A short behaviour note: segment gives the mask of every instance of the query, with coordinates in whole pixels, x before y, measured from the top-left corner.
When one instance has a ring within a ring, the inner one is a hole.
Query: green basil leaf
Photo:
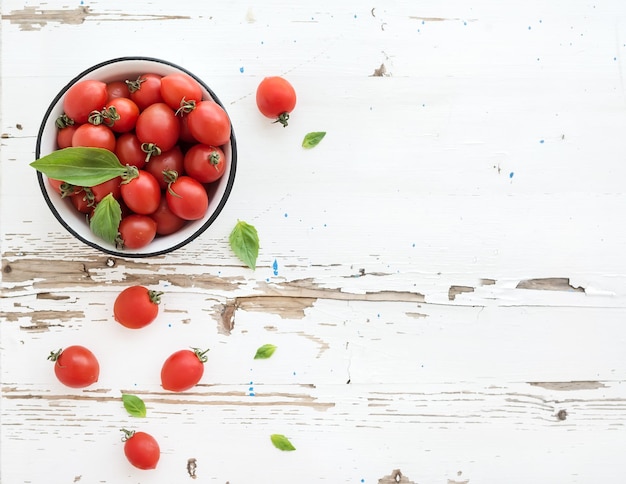
[[[272,434],[270,437],[272,442],[275,447],[282,451],[293,451],[297,449],[291,443],[288,438],[283,435],[279,434]]]
[[[116,155],[110,151],[102,148],[72,147],[54,151],[31,163],[30,166],[49,177],[77,186],[91,187],[127,173],[127,168],[122,165]]]
[[[131,416],[138,417],[146,417],[147,412],[145,404],[142,399],[134,395],[130,394],[123,394],[122,399],[124,407]]]
[[[318,145],[325,136],[327,132],[310,132],[305,135],[302,143],[302,147],[308,149],[312,148]]]
[[[121,208],[119,203],[110,192],[98,203],[90,220],[90,227],[93,233],[108,242],[114,244],[118,235],[119,226],[122,216]]]
[[[255,227],[243,221],[238,221],[238,222],[232,231],[229,237],[230,246],[233,251],[239,258],[243,262],[252,269],[255,270],[259,249],[259,240],[257,231]]]
[[[275,345],[271,344],[265,344],[257,349],[254,359],[266,359],[271,357],[275,351],[277,347]]]

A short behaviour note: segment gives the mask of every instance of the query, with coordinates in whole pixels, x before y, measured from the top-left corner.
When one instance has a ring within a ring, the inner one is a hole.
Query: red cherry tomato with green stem
[[[155,211],[158,207],[161,197],[161,189],[157,180],[152,174],[144,170],[138,170],[137,176],[129,180],[122,183],[121,188],[121,196],[129,209],[138,214],[146,215]]]
[[[66,93],[63,102],[64,113],[77,124],[83,124],[87,122],[89,117],[93,111],[100,111],[106,103],[108,96],[107,87],[105,83],[97,80],[84,80],[78,82],[70,87]]]
[[[139,109],[135,102],[128,98],[121,97],[110,100],[102,111],[101,115],[105,124],[110,127],[113,132],[118,133],[125,133],[134,129],[139,115]]]
[[[168,185],[164,172],[173,171],[177,172],[181,176],[184,171],[184,156],[179,146],[177,145],[171,149],[158,155],[152,156],[149,161],[145,166],[144,169],[155,177],[159,184],[159,185],[162,190],[166,189]]]
[[[131,249],[138,249],[147,246],[155,237],[157,224],[149,215],[132,214],[125,217],[123,217],[119,225],[119,236],[121,244],[124,248]]]
[[[161,96],[160,87],[162,76],[155,74],[150,73],[139,76],[136,80],[125,80],[130,93],[130,97],[137,105],[141,111],[142,111],[152,104],[163,102],[163,100]]]
[[[152,290],[140,285],[135,285],[126,288],[118,294],[114,303],[114,319],[122,325],[128,328],[133,329],[143,328],[154,321],[158,315],[162,292]]]
[[[76,388],[84,388],[98,381],[100,368],[98,361],[95,356],[90,350],[83,346],[77,345],[73,345],[55,352],[51,352],[48,359],[54,362],[54,371],[56,376],[60,382],[69,387]]]
[[[135,467],[144,470],[148,470],[155,469],[160,459],[160,447],[156,439],[150,434],[143,432],[130,431],[126,429],[121,429],[124,434],[122,441],[124,442],[124,453],[128,461]]]
[[[190,176],[203,183],[210,183],[215,181],[222,177],[226,168],[225,157],[223,151],[218,147],[210,146],[199,143],[192,146],[186,153],[184,157],[184,163],[185,173]]]
[[[204,364],[207,360],[206,354],[209,350],[203,351],[197,348],[192,348],[192,350],[187,349],[178,351],[169,356],[163,364],[161,372],[161,377],[162,387],[166,390],[177,392],[181,392],[189,389],[193,387],[199,382],[203,375],[204,371]]]
[[[147,153],[146,161],[149,161],[150,157],[172,149],[177,143],[179,138],[180,126],[179,122],[173,110],[164,103],[156,103],[149,106],[142,111],[137,120],[135,130],[137,136],[142,145],[142,149]]]
[[[256,101],[258,109],[263,115],[280,123],[285,127],[288,125],[289,116],[294,109],[296,104],[296,93],[294,88],[286,79],[276,76],[264,78],[257,88],[256,97]]]
[[[166,104],[176,112],[182,113],[191,111],[202,99],[203,94],[202,89],[199,83],[189,75],[181,73],[174,73],[164,76],[161,80],[161,96]]]

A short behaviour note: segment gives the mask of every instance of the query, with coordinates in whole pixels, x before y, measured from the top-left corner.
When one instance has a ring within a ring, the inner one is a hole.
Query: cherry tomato
[[[135,132],[141,143],[147,145],[142,147],[147,153],[160,154],[152,148],[154,144],[162,153],[171,149],[176,145],[179,137],[180,127],[179,122],[173,110],[164,103],[156,103],[149,106],[142,111],[137,120]]]
[[[273,77],[267,77],[261,81],[257,89],[256,96],[256,102],[259,110],[264,116],[277,120],[274,122],[280,122],[285,128],[288,124],[290,113],[294,110],[296,103],[296,95],[295,90],[291,84],[282,77],[275,76]]]
[[[107,91],[107,102],[120,97],[129,98],[130,94],[127,84],[123,81],[113,81],[106,84]]]
[[[229,141],[231,133],[231,125],[228,116],[222,107],[214,101],[201,101],[188,115],[188,126],[191,133],[198,142],[215,146],[221,146]]]
[[[157,210],[149,215],[157,224],[156,232],[160,235],[168,235],[177,231],[185,225],[186,221],[173,213],[168,206],[166,197],[162,197],[162,199]]]
[[[200,219],[205,215],[208,208],[208,195],[204,186],[195,179],[188,176],[180,176],[173,182],[169,186],[166,192],[166,200],[171,211],[177,216],[186,220],[196,220]]]
[[[150,243],[156,235],[156,222],[147,215],[133,214],[123,217],[119,225],[119,233],[125,248],[132,249],[136,249],[144,247]]]
[[[115,199],[119,199],[121,196],[121,186],[122,180],[119,176],[109,180],[101,183],[90,188],[91,192],[93,195],[93,200],[96,204],[100,202],[104,197],[110,193]]]
[[[70,200],[72,204],[76,210],[82,213],[91,213],[93,209],[93,203],[92,198],[87,191],[82,191],[78,193],[70,195]]]
[[[161,374],[162,387],[166,390],[177,392],[181,392],[189,389],[196,385],[202,377],[204,372],[204,364],[207,360],[206,354],[209,350],[203,351],[194,347],[193,350],[181,350],[174,353],[167,358],[162,367]]]
[[[210,146],[198,143],[192,146],[186,153],[184,157],[184,164],[185,172],[190,176],[203,183],[210,183],[216,181],[224,174],[226,166],[224,152],[218,147]]]
[[[161,197],[161,190],[157,179],[150,173],[144,170],[139,170],[136,178],[122,184],[121,189],[121,195],[125,203],[134,213],[147,215],[155,211],[158,207]]]
[[[54,369],[55,374],[59,381],[68,387],[77,388],[84,388],[98,381],[99,375],[99,365],[98,361],[92,352],[88,349],[79,345],[73,345],[55,352],[51,352],[47,359],[55,362]]]
[[[122,165],[131,165],[140,169],[144,168],[145,164],[146,153],[141,148],[141,143],[134,133],[124,133],[117,138],[115,153]]]
[[[155,320],[158,314],[160,299],[163,292],[154,291],[139,285],[135,285],[126,288],[118,295],[114,303],[114,316],[115,320],[127,328],[138,329],[146,326]]]
[[[140,78],[132,81],[128,80],[126,81],[130,94],[130,98],[136,103],[140,110],[143,110],[153,104],[163,102],[160,91],[161,76],[156,74],[149,73],[138,77]]]
[[[63,181],[50,178],[47,179],[49,183],[56,192],[60,194],[62,198],[64,198],[82,192],[82,187],[75,186],[67,183]]]
[[[114,152],[116,141],[115,136],[111,130],[105,125],[95,125],[87,123],[79,126],[72,138],[72,147],[94,147],[103,148],[108,150]]]
[[[175,171],[180,175],[182,175],[184,170],[184,156],[179,146],[177,145],[170,150],[151,157],[149,162],[145,165],[144,169],[153,175],[157,180],[161,189],[166,189],[169,184],[164,175],[163,171]]]
[[[128,98],[120,97],[121,98],[116,98],[108,102],[103,112],[108,114],[108,119],[104,122],[116,133],[123,133],[128,132],[134,129],[139,115],[139,109],[135,102]]]
[[[57,145],[59,149],[67,148],[72,146],[72,140],[73,136],[79,125],[74,124],[58,130],[57,135]]]
[[[95,80],[84,80],[78,82],[70,87],[64,96],[63,107],[65,114],[77,124],[82,124],[87,122],[92,111],[100,111],[106,103],[108,95],[106,84],[103,82]]]
[[[142,432],[129,431],[125,429],[121,429],[125,434],[123,438],[124,444],[124,453],[129,462],[135,467],[144,470],[155,469],[160,458],[160,448],[158,443],[154,437],[148,433]]]
[[[163,101],[171,108],[175,111],[182,110],[182,112],[187,112],[192,109],[194,105],[202,100],[203,93],[201,87],[196,80],[188,75],[181,73],[175,73],[164,76],[161,80],[160,90]]]

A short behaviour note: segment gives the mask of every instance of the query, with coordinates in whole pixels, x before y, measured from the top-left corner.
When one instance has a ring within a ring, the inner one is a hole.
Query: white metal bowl
[[[61,198],[42,173],[37,172],[38,181],[45,201],[56,218],[72,235],[84,243],[103,252],[120,257],[147,257],[165,254],[185,246],[204,232],[216,219],[226,203],[233,186],[236,172],[237,154],[235,135],[231,124],[231,134],[230,141],[222,147],[225,155],[226,171],[220,179],[212,184],[209,193],[209,206],[206,214],[202,219],[187,222],[183,228],[173,234],[157,237],[145,247],[131,250],[121,249],[99,238],[92,233],[84,215],[76,210],[68,198]],[[182,72],[191,76],[201,85],[205,99],[211,98],[223,108],[224,107],[213,91],[204,82],[191,72],[170,62],[156,58],[142,57],[121,57],[102,62],[87,69],[74,78],[56,95],[45,114],[38,134],[35,154],[37,159],[48,154],[57,149],[55,120],[63,113],[63,102],[65,94],[71,86],[81,80],[92,79],[108,82],[116,80],[134,79],[143,74],[152,73],[164,76],[171,73]]]

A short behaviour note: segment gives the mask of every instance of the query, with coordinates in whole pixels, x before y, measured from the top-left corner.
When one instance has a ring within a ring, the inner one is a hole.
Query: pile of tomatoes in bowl
[[[69,83],[57,96],[46,113],[38,136],[36,154],[37,160],[59,150],[75,157],[89,157],[91,152],[79,148],[104,150],[115,155],[121,166],[129,168],[126,172],[97,183],[81,186],[37,172],[44,197],[57,219],[75,236],[87,244],[109,253],[124,256],[147,256],[165,253],[184,245],[202,233],[215,219],[225,204],[233,185],[236,165],[236,144],[230,118],[219,100],[206,84],[187,70],[165,61],[149,58],[119,58],[94,66]],[[90,229],[89,222],[98,206],[105,199],[119,205],[121,215],[116,240],[103,240]],[[95,172],[100,168],[94,156]]]

